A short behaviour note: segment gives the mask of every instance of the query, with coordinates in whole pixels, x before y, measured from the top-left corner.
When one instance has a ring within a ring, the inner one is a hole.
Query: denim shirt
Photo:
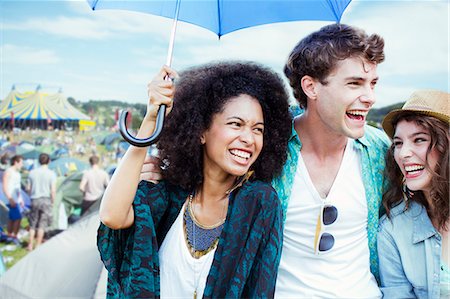
[[[411,201],[407,210],[405,210],[405,202],[403,202],[391,210],[391,220],[384,215],[380,221],[378,239],[378,247],[380,266],[381,289],[385,298],[440,298],[440,268],[441,246],[441,236],[432,224],[428,216],[425,208],[419,203]]]
[[[370,269],[375,278],[379,281],[377,246],[376,247],[379,212],[382,196],[386,188],[386,184],[383,174],[385,166],[385,155],[390,145],[390,141],[383,131],[366,125],[365,134],[362,138],[355,140],[353,144],[355,149],[359,152],[361,160],[362,174],[365,190],[368,212],[367,228],[368,238],[368,245],[370,252]],[[294,128],[293,122],[291,136],[288,143],[287,159],[280,176],[276,177],[271,183],[277,192],[282,204],[283,212],[283,224],[286,219],[286,214],[296,171],[299,155],[302,145],[301,141]]]

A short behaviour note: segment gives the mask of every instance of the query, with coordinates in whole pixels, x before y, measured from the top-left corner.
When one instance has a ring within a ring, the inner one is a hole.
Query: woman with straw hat
[[[387,214],[381,218],[378,239],[378,251],[380,263],[380,274],[382,291],[385,298],[448,298],[450,294],[449,250],[449,145],[450,93],[431,90],[422,90],[414,93],[401,109],[392,111],[385,117],[382,124],[384,129],[393,141],[386,159],[386,174],[391,186],[383,197],[383,203]]]

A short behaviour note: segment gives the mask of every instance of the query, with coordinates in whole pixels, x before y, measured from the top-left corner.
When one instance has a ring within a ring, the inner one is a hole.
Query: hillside
[[[382,120],[386,114],[392,110],[396,109],[400,109],[404,104],[404,102],[400,102],[402,103],[398,103],[380,108],[376,109],[372,109],[369,113],[367,119],[368,123],[373,125],[378,126],[378,124],[381,124]]]
[[[138,128],[141,122],[146,110],[146,105],[138,103],[132,104],[116,100],[90,100],[87,102],[79,102],[69,96],[68,100],[69,102],[87,115],[92,116],[93,118],[101,128],[108,128],[113,127],[116,123],[116,113],[123,109],[128,109],[131,111],[132,119],[132,128]]]
[[[144,104],[132,104],[116,100],[101,101],[99,100],[91,100],[87,102],[78,102],[72,98],[68,98],[69,102],[88,115],[92,115],[97,122],[99,126],[107,128],[111,127],[115,125],[115,117],[116,111],[123,109],[131,109],[132,119],[132,127],[137,129],[145,113],[146,107]],[[381,123],[384,116],[390,111],[394,109],[398,109],[403,106],[404,102],[403,102],[376,109],[372,109],[368,115],[367,119],[369,124],[376,126]]]

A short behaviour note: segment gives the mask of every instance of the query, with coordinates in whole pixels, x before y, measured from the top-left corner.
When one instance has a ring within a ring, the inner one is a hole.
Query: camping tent
[[[76,172],[63,179],[57,190],[53,213],[53,228],[58,229],[58,224],[65,219],[58,219],[61,215],[60,210],[60,206],[64,207],[66,217],[71,215],[77,208],[80,209],[83,197],[83,194],[79,188],[83,172]]]
[[[52,228],[56,230],[60,229],[64,229],[64,225],[69,220],[68,217],[73,216],[80,216],[82,200],[83,200],[83,194],[79,188],[80,183],[83,175],[83,171],[72,173],[72,174],[66,177],[62,178],[63,180],[59,186],[56,193],[56,197],[53,208],[53,223]],[[87,214],[93,211],[97,211],[99,208],[102,196],[100,196],[96,202],[90,207],[86,213]],[[65,219],[60,218],[65,216]],[[62,208],[65,211],[61,211]]]
[[[0,277],[0,293],[3,298],[106,298],[107,273],[101,261],[96,245],[96,234],[99,223],[98,212],[91,214],[72,225],[65,231],[52,238],[27,255]]]
[[[89,168],[89,166],[87,163],[80,160],[76,158],[67,157],[63,157],[52,161],[49,165],[50,170],[54,170],[58,177],[59,176],[65,176],[71,173],[85,170]]]

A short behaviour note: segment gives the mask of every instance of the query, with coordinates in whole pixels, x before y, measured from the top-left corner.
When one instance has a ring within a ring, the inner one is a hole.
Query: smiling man
[[[384,158],[389,142],[386,136],[379,130],[366,126],[366,116],[375,101],[374,89],[378,80],[377,65],[384,60],[384,40],[378,35],[369,36],[362,30],[342,24],[334,24],[322,28],[301,40],[291,53],[285,68],[285,73],[289,80],[297,100],[304,112],[294,118],[292,135],[289,142],[288,159],[281,176],[275,179],[273,184],[282,202],[285,217],[283,247],[276,288],[276,298],[376,298],[382,296],[377,284],[378,268],[376,243],[379,209],[383,191],[382,172],[384,168]]]

